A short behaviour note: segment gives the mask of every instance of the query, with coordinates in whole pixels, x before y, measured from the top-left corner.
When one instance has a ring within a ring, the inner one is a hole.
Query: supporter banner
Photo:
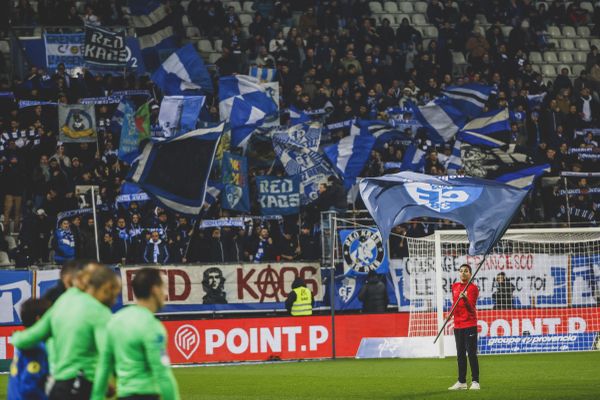
[[[59,104],[58,109],[58,118],[60,129],[60,140],[64,143],[95,142],[97,139],[95,112],[93,105],[71,105]]]
[[[168,296],[163,313],[219,310],[234,310],[238,311],[258,309],[284,309],[284,303],[291,290],[291,283],[298,277],[304,278],[316,301],[321,303],[324,294],[319,263],[263,263],[261,264],[227,264],[177,267],[160,267],[168,288]],[[121,268],[121,274],[124,288],[122,294],[123,304],[129,304],[134,300],[131,282],[138,268]]]
[[[361,310],[364,304],[358,299],[358,295],[368,279],[365,275],[358,275],[355,277],[343,275],[335,278],[335,310]],[[389,306],[393,306],[394,312],[396,309],[396,297],[394,285],[389,275],[384,275],[380,278],[383,279],[386,285],[389,302]],[[329,292],[330,286],[327,284],[326,289],[325,299],[329,299]]]
[[[222,218],[214,220],[202,220],[199,225],[200,230],[201,229],[215,227],[224,227],[228,226],[241,227],[245,227],[245,219],[242,217],[234,217],[232,218]]]
[[[482,353],[491,354],[518,353],[539,352],[585,351],[586,350],[600,350],[599,333],[573,333],[562,335],[509,336],[497,337],[483,337],[478,340],[478,351]]]
[[[143,192],[139,193],[135,193],[127,194],[120,195],[116,197],[116,203],[138,202],[142,202],[150,200],[150,198],[147,193]]]
[[[250,212],[250,206],[247,169],[247,158],[226,152],[224,155],[222,165],[222,174],[224,187],[222,191],[221,202],[223,209],[233,210],[243,212]]]
[[[260,84],[265,90],[267,96],[271,98],[276,105],[277,111],[274,117],[267,120],[265,122],[262,126],[262,128],[268,128],[275,127],[280,125],[280,116],[279,109],[280,111],[279,98],[280,98],[279,93],[279,82],[261,82]]]
[[[114,32],[98,26],[85,25],[85,38],[84,59],[86,63],[96,66],[107,67],[117,67],[122,68],[126,66],[130,55],[127,49],[125,41],[125,32]]]
[[[505,307],[526,307],[534,305],[540,307],[567,306],[568,302],[567,291],[567,271],[569,260],[568,255],[524,254],[490,254],[473,282],[479,287],[480,293],[477,305],[479,309],[489,309],[495,306],[494,295],[498,289],[497,275],[504,271],[508,283],[514,286],[512,298],[505,300]],[[409,304],[412,309],[427,309],[435,306],[435,257],[410,257],[400,260],[391,260],[391,272],[398,285],[400,310],[408,310]],[[442,258],[443,274],[443,288],[445,295],[445,308],[451,308],[451,285],[458,281],[458,269],[464,262],[474,266],[480,262],[479,256],[462,256],[458,257],[446,256]],[[573,288],[573,295],[583,288],[579,286]]]
[[[387,250],[383,243],[379,230],[374,228],[362,228],[353,230],[346,229],[339,231],[340,240],[341,244],[344,263],[344,269],[347,275],[362,274],[366,274],[372,270],[380,274],[386,274],[389,270],[389,263],[387,254]]]
[[[20,101],[19,102],[19,109],[21,109],[30,107],[43,106],[48,105],[55,106],[59,104],[56,102],[45,101],[29,100],[22,100]]]
[[[292,177],[281,178],[262,176],[257,176],[256,180],[258,195],[258,200],[261,207],[261,214],[266,215],[285,215],[296,214],[299,212],[300,200],[300,186],[299,179]]]
[[[5,100],[13,100],[15,99],[14,92],[6,91],[0,91],[0,99]]]
[[[32,296],[32,273],[29,271],[21,271],[5,270],[0,272],[0,324],[21,324],[19,314],[21,304]]]
[[[82,98],[79,100],[79,104],[86,104],[100,105],[117,104],[121,102],[121,96],[117,96],[113,95],[111,96]]]
[[[66,69],[83,66],[84,62],[83,56],[84,50],[85,38],[83,33],[63,34],[50,34],[46,33],[44,35],[46,58],[46,65],[48,69],[55,70],[61,62],[64,64]]]
[[[114,91],[111,96],[140,96],[151,97],[151,95],[150,91],[146,90],[123,90],[119,91]]]
[[[555,196],[563,196],[566,194],[571,195],[585,195],[596,194],[600,194],[600,187],[590,187],[592,188],[578,189],[560,190],[556,192],[555,191]]]

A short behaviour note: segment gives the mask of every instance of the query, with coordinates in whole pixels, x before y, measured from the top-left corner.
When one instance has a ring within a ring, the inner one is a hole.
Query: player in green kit
[[[167,340],[166,331],[163,325],[154,315],[164,304],[165,294],[164,286],[159,269],[143,268],[136,273],[132,283],[133,292],[136,298],[136,304],[128,306],[116,313],[107,325],[106,334],[106,345],[101,355],[93,386],[92,400],[104,400],[110,374],[116,375],[118,398],[124,400],[180,400],[177,383],[171,370],[170,363],[166,350]]]
[[[55,381],[49,396],[49,400],[78,400],[89,399],[96,370],[99,352],[104,346],[106,325],[111,317],[111,308],[120,290],[120,280],[113,270],[91,261],[81,273],[82,283],[79,287],[70,287],[32,327],[13,335],[12,342],[15,347],[22,350],[31,348],[42,342],[52,338],[52,345],[54,353],[52,369]]]

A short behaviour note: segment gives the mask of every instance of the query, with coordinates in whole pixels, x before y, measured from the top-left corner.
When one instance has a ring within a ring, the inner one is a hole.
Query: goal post
[[[531,352],[580,351],[597,349],[600,324],[600,228],[558,228],[554,229],[513,229],[508,231],[487,257],[474,281],[481,292],[478,301],[479,349],[480,354],[498,354]],[[453,330],[452,321],[445,327],[444,338],[433,347],[433,338],[441,327],[452,305],[451,285],[458,280],[458,268],[465,262],[475,268],[484,256],[469,256],[467,232],[459,230],[437,230],[434,234],[421,238],[407,238],[409,257],[401,260],[392,260],[392,273],[402,273],[403,291],[408,303],[398,308],[410,312],[408,337],[421,340],[431,337],[431,351],[441,357],[455,354],[452,335]]]

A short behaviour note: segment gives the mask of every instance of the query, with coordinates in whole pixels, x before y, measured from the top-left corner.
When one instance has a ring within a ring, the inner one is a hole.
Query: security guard
[[[286,308],[292,316],[308,316],[312,315],[312,310],[314,301],[312,293],[306,286],[304,279],[300,278],[296,278],[292,284],[292,290],[286,300]]]

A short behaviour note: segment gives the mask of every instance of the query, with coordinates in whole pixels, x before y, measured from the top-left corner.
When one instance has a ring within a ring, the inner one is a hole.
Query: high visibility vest
[[[296,293],[296,299],[292,306],[291,311],[291,316],[305,316],[312,315],[312,293],[305,287],[299,287],[292,290]]]

